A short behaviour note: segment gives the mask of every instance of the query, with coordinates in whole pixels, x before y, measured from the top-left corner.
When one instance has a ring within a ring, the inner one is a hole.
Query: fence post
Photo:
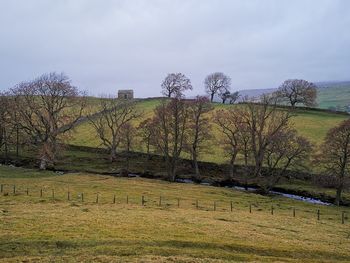
[[[159,206],[163,205],[162,204],[162,197],[160,195],[159,200]]]
[[[346,223],[345,222],[345,213],[346,212],[342,211],[342,224]]]
[[[1,184],[0,189],[1,194],[3,191],[3,184]]]
[[[84,193],[81,193],[81,201],[84,202]]]
[[[54,199],[54,189],[52,189],[52,199]]]
[[[274,215],[274,208],[275,207],[271,206],[271,215]]]
[[[117,203],[116,202],[116,197],[114,193],[113,200],[113,204]]]
[[[40,192],[40,197],[44,196],[43,195],[43,191],[41,187]]]
[[[318,209],[317,212],[317,220],[320,220],[320,209]]]
[[[145,203],[144,197],[143,195],[141,201],[142,206],[144,206],[144,201]]]
[[[17,186],[13,185],[13,194],[16,194],[16,187]]]
[[[249,206],[249,212],[252,213],[252,207],[250,203]]]
[[[296,215],[296,212],[294,207],[293,209],[293,217],[297,216]]]
[[[230,205],[230,210],[232,213],[233,209],[233,202],[231,200]]]
[[[180,199],[178,197],[177,202],[177,206],[179,209],[180,205]]]
[[[29,193],[29,188],[27,186],[26,190],[26,194],[28,197]]]
[[[100,202],[99,201],[99,194],[97,192],[96,197],[96,203]]]
[[[129,203],[128,194],[126,197],[126,204],[128,204]]]
[[[70,193],[71,192],[67,191],[67,200],[70,201]]]
[[[198,200],[196,200],[196,209],[198,209]]]
[[[214,211],[216,211],[216,201],[214,201]]]

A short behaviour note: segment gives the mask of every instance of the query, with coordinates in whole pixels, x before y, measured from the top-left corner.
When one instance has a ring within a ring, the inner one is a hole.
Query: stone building
[[[133,90],[118,90],[118,99],[132,99],[134,98],[134,94]]]

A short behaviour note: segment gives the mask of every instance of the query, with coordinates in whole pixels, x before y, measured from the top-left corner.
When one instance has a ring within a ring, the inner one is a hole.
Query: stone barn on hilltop
[[[134,97],[134,91],[132,90],[118,90],[118,99],[133,99]]]

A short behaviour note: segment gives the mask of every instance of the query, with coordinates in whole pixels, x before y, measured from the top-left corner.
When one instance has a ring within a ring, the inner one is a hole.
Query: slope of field
[[[350,104],[350,83],[347,85],[335,86],[331,87],[327,87],[319,88],[318,91],[318,96],[317,100],[319,109],[320,108],[327,109],[331,108],[339,110],[347,111]]]
[[[136,178],[132,179],[80,174],[57,175],[49,172],[40,173],[26,169],[1,166],[0,171],[0,183],[4,186],[0,198],[0,261],[5,262],[31,261],[36,262],[74,262],[78,261],[91,262],[225,262],[233,261],[280,262],[350,262],[350,243],[349,218],[345,216],[345,225],[341,221],[341,213],[344,209],[349,215],[350,209],[313,205],[280,197],[268,197],[240,192],[229,189],[197,185],[172,183],[161,181]],[[317,220],[317,209],[320,209],[320,220]],[[145,204],[141,206],[141,196],[144,196]],[[43,195],[39,196],[42,188]]]
[[[334,82],[316,82],[317,88],[318,86],[317,93],[317,107],[323,109],[330,109],[342,111],[349,111],[348,107],[350,104],[350,81],[338,82]],[[263,89],[243,90],[239,91],[242,96],[243,97],[247,96],[252,97],[258,97],[264,94],[268,94],[276,91],[276,87],[275,89]]]
[[[344,115],[327,112],[299,109],[296,113],[296,117],[294,117],[292,121],[298,131],[316,145],[320,145],[329,129],[335,126],[340,122],[348,117]],[[96,147],[101,146],[99,141],[96,137],[94,131],[89,123],[84,123],[76,128],[74,133],[69,143],[76,145]],[[220,147],[220,140],[221,134],[214,128],[214,139],[210,142],[207,152],[202,154],[200,158],[201,160],[206,161],[220,163],[226,162],[226,158]],[[148,99],[139,101],[137,105],[138,109],[144,113],[143,118],[151,117],[154,109],[160,103],[160,99]],[[239,107],[239,105],[223,105],[215,102],[215,109],[218,109],[230,107]],[[139,143],[136,143],[135,150],[143,150]]]

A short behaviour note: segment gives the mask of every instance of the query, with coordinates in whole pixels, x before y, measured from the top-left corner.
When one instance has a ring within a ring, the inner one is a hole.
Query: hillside
[[[348,208],[314,205],[277,196],[269,197],[237,191],[232,189],[190,184],[184,184],[138,178],[131,179],[106,176],[88,175],[82,173],[60,175],[50,172],[37,172],[28,169],[0,166],[0,177],[2,191],[0,198],[0,262],[124,262],[229,262],[233,261],[276,262],[350,262],[349,218],[345,216],[343,225],[341,219],[342,211],[350,213]],[[145,201],[142,206],[142,195]]]
[[[302,135],[306,137],[312,142],[317,145],[321,144],[325,136],[329,129],[335,126],[340,122],[348,117],[345,115],[328,112],[309,110],[300,109],[296,112],[297,116],[292,119],[295,127],[300,133]],[[84,123],[76,128],[75,132],[69,142],[74,145],[96,147],[100,146],[100,142],[96,137],[93,129],[88,123]],[[200,158],[203,161],[222,163],[226,162],[226,158],[220,147],[220,132],[216,129],[213,130],[214,136],[214,140],[210,143],[208,152],[203,154]],[[160,99],[148,99],[139,101],[137,105],[138,109],[144,113],[143,119],[152,116],[154,108],[160,103]],[[239,105],[224,105],[217,103],[215,105],[215,109],[231,107],[239,107]],[[142,151],[143,149],[137,143],[135,150]]]
[[[348,107],[346,107],[350,105],[350,81],[346,81],[340,82],[335,81],[331,82],[314,82],[318,88],[318,95],[317,100],[318,106],[316,107],[323,109],[328,109],[344,111],[348,111]],[[271,93],[277,89],[263,89],[243,90],[239,91],[242,96],[257,97],[261,96],[262,94]]]

